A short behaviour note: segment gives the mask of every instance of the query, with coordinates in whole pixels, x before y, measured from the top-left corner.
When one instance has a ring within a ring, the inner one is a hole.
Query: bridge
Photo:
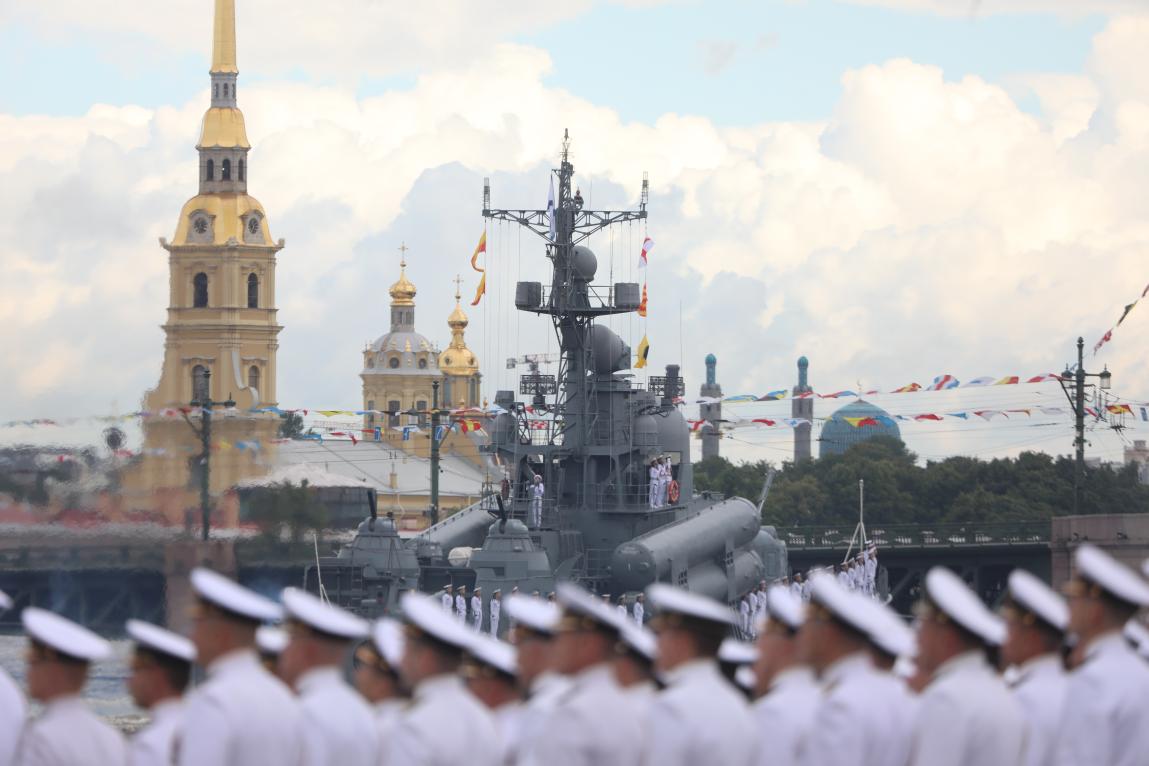
[[[907,525],[877,525],[867,529],[868,538],[878,545],[879,586],[892,596],[895,608],[906,614],[918,594],[921,581],[928,569],[936,565],[946,565],[964,577],[986,601],[994,601],[1002,590],[1009,571],[1020,566],[1049,581],[1051,575],[1051,524],[1047,521]],[[790,570],[803,573],[810,568],[840,563],[847,552],[854,529],[848,526],[825,525],[779,528],[779,537],[787,544]]]

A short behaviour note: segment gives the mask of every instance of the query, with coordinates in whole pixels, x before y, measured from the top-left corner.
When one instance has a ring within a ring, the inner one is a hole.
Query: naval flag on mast
[[[553,243],[556,238],[555,205],[555,201],[553,179],[553,174],[550,179],[548,199],[546,211],[549,224],[549,238]]]

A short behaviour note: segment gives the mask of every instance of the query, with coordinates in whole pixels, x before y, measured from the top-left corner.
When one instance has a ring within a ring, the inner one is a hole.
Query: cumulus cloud
[[[387,330],[386,288],[396,278],[397,246],[407,241],[422,333],[445,345],[456,272],[475,286],[467,261],[484,223],[479,216],[482,179],[490,176],[495,206],[542,207],[564,127],[571,129],[579,185],[593,207],[633,206],[644,170],[651,177],[651,319],[615,318],[609,324],[632,344],[649,334],[654,368],[682,359],[692,392],[699,382],[702,356],[715,351],[727,392],[758,392],[790,383],[796,356],[810,355],[816,386],[839,388],[927,383],[933,375],[1037,374],[1061,368],[1078,333],[1093,341],[1149,279],[1143,265],[1149,234],[1143,191],[1149,181],[1149,96],[1144,89],[1143,18],[1119,18],[1098,36],[1088,70],[1068,79],[1035,76],[1005,86],[972,77],[952,82],[938,69],[899,59],[844,73],[842,96],[827,121],[720,127],[704,117],[668,113],[652,123],[622,121],[617,113],[545,84],[551,61],[543,51],[515,44],[498,44],[467,66],[430,71],[409,88],[361,99],[350,87],[267,82],[245,88],[241,97],[252,141],[251,190],[267,207],[273,236],[287,238],[277,279],[282,333],[278,384],[283,405],[356,407],[362,344]],[[0,284],[0,357],[15,389],[0,402],[0,419],[105,412],[113,399],[128,406],[159,376],[168,264],[156,238],[172,235],[181,203],[195,192],[194,142],[207,91],[191,103],[151,110],[97,106],[78,118],[0,116],[0,269],[12,277]],[[540,243],[529,235],[491,224],[489,293],[467,333],[487,372],[486,394],[514,385],[505,358],[555,347],[546,325],[511,310],[514,281],[546,278]],[[1149,312],[1132,314],[1104,355],[1123,393],[1146,397],[1142,335],[1149,327]],[[634,267],[643,226],[597,237],[601,282],[641,279]],[[1040,115],[1018,107],[1019,86],[1039,95]]]

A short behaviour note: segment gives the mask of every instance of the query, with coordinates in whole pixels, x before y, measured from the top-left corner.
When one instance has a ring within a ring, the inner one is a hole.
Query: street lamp
[[[1074,487],[1074,514],[1079,513],[1084,480],[1085,462],[1084,453],[1085,443],[1084,426],[1086,377],[1098,377],[1100,390],[1108,391],[1111,387],[1112,373],[1105,367],[1101,373],[1086,373],[1084,369],[1083,356],[1084,340],[1080,336],[1077,340],[1077,362],[1076,369],[1071,371],[1068,367],[1060,378],[1060,382],[1075,415],[1075,464]],[[1072,386],[1072,392],[1067,384]]]
[[[212,414],[214,406],[221,406],[226,409],[233,408],[237,405],[230,397],[224,402],[214,402],[211,398],[210,387],[211,371],[206,369],[203,374],[203,402],[195,398],[190,402],[191,406],[201,408],[201,425],[197,428],[185,412],[184,417],[189,426],[201,439],[200,474],[200,506],[202,521],[202,540],[206,542],[209,538],[211,505],[210,504],[210,475]]]

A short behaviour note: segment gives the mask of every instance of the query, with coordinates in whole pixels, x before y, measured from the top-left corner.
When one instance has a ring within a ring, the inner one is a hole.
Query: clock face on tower
[[[251,217],[247,223],[247,228],[250,234],[255,235],[259,233],[260,225],[260,220],[256,217]]]
[[[201,234],[201,235],[206,233],[208,229],[208,223],[206,219],[202,218],[196,218],[193,223],[193,227],[196,233]]]

